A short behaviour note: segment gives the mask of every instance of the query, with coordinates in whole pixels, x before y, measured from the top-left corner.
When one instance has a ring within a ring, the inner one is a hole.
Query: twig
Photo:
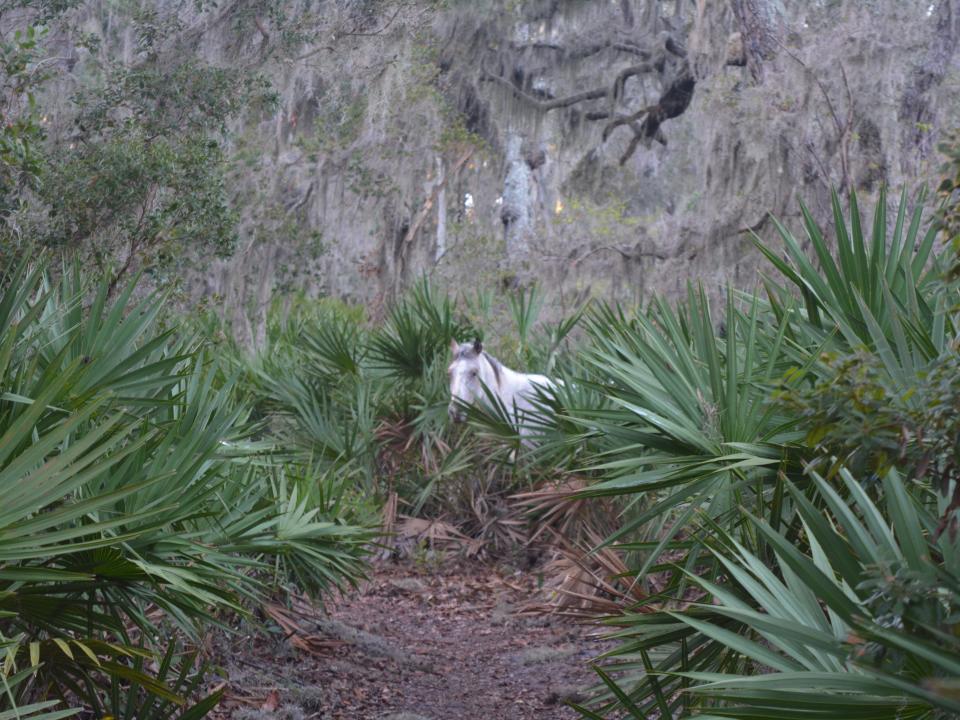
[[[606,125],[602,133],[602,139],[605,143],[614,129],[623,125],[630,124],[634,124],[653,109],[652,107],[645,107],[630,115],[625,115],[617,116]],[[635,132],[640,130],[636,127]]]
[[[746,226],[738,230],[736,234],[749,234],[758,235],[760,231],[765,225],[769,217],[769,214],[764,214],[758,222],[750,226]]]
[[[653,258],[661,261],[669,259],[666,255],[656,252],[630,251],[614,245],[604,245],[595,247],[578,257],[571,258],[561,255],[543,255],[547,259],[558,261],[570,262],[572,266],[577,266],[591,256],[604,251],[614,252],[620,255],[625,259],[630,260],[636,260],[644,258]]]
[[[619,161],[619,165],[623,167],[636,151],[640,144],[645,139],[643,131],[635,123],[631,123],[631,127],[635,132]],[[653,137],[666,146],[666,141],[659,127]]]
[[[845,120],[842,122],[828,91],[823,83],[817,75],[807,64],[787,47],[779,38],[774,38],[783,51],[803,68],[813,79],[823,96],[837,132],[836,140],[840,148],[841,176],[841,189],[846,189],[850,183],[849,172],[849,136],[854,124],[855,117],[852,96],[844,66],[840,63],[840,69],[847,98],[847,112]],[[819,159],[815,157],[823,173],[824,169]],[[824,173],[825,177],[829,183],[829,174]]]
[[[291,215],[295,213],[306,204],[311,196],[315,186],[315,182],[311,182],[306,192],[302,198],[294,203],[287,211]]]
[[[335,52],[335,48],[331,46],[320,46],[295,58],[294,57],[294,61],[299,61],[307,59],[315,55],[324,50],[331,52]]]
[[[392,16],[388,19],[384,26],[378,30],[370,32],[361,32],[355,29],[355,30],[340,34],[336,37],[370,37],[378,35],[387,30],[394,21],[404,7],[404,4],[399,4]]]

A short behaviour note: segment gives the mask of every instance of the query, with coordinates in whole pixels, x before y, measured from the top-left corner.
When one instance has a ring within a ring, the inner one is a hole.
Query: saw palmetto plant
[[[540,426],[564,427],[570,468],[591,481],[579,496],[615,498],[623,509],[619,528],[596,546],[630,551],[633,564],[619,575],[650,582],[655,591],[636,601],[624,600],[609,620],[622,642],[598,668],[605,690],[584,716],[681,717],[836,717],[836,707],[843,717],[938,717],[955,703],[954,640],[952,550],[943,548],[957,480],[930,470],[951,468],[949,448],[930,439],[951,437],[954,384],[938,371],[954,353],[957,288],[944,281],[936,225],[928,225],[922,204],[908,216],[905,195],[890,223],[883,194],[866,233],[854,194],[848,220],[834,196],[834,238],[830,241],[805,211],[812,261],[786,227],[776,224],[786,254],[761,245],[774,270],[759,293],[729,292],[722,316],[715,316],[703,290],[692,288],[677,307],[655,299],[647,310],[631,314],[609,307],[595,307],[586,318],[587,342],[580,355],[589,370],[563,387],[590,387],[605,401],[576,407],[546,400]],[[862,464],[875,474],[852,478],[843,462],[853,457],[854,427],[869,415],[886,424],[869,442],[886,442],[884,463]],[[907,598],[912,591],[940,599],[938,619],[890,620],[873,609],[879,593]],[[885,552],[877,555],[859,530],[862,525],[878,544],[884,536]],[[837,367],[869,368],[837,384]],[[499,425],[477,413],[474,422],[490,433]],[[839,561],[822,553],[842,547],[853,554]],[[894,557],[917,559],[914,565],[893,567]],[[878,667],[870,670],[862,652],[873,655]],[[807,637],[787,617],[801,618]],[[548,450],[565,442],[546,437]],[[906,527],[903,512],[920,519]],[[844,516],[838,502],[856,507]],[[906,578],[926,573],[913,587]],[[903,431],[891,440],[893,422]]]
[[[960,600],[960,548],[956,536],[932,534],[938,518],[914,499],[902,477],[892,470],[883,478],[884,502],[878,505],[864,492],[860,481],[842,469],[838,488],[814,473],[811,493],[790,484],[787,491],[797,510],[799,533],[773,529],[770,523],[744,510],[744,518],[771,550],[771,555],[762,559],[712,522],[703,528],[721,571],[714,577],[695,576],[704,600],[681,610],[662,609],[652,613],[611,619],[624,643],[613,655],[623,660],[612,667],[625,676],[615,682],[608,671],[602,674],[614,703],[638,719],[655,709],[661,718],[948,718],[960,710],[960,644],[955,633]],[[653,699],[646,703],[630,690],[633,682],[651,686]],[[656,655],[675,658],[676,670],[662,671]],[[603,717],[599,712],[583,710],[586,717]]]
[[[118,682],[183,708],[182,682],[166,683],[173,632],[195,639],[221,609],[243,610],[247,603],[267,597],[289,580],[317,593],[360,577],[369,533],[312,504],[314,476],[292,471],[276,444],[249,420],[249,410],[236,402],[235,377],[207,354],[202,343],[159,327],[162,299],[153,295],[134,302],[134,283],[111,296],[107,281],[88,287],[76,266],[59,267],[54,281],[42,265],[23,264],[7,272],[0,283],[0,570],[0,641],[3,645],[1,708],[5,716],[64,712],[71,706],[101,707]],[[151,675],[154,657],[164,658],[163,673]],[[196,716],[209,702],[182,713]],[[187,657],[177,662],[189,674]]]

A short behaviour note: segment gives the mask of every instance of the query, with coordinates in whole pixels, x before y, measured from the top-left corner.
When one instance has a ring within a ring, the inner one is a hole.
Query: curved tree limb
[[[523,44],[515,43],[509,46],[512,53],[544,50],[559,53],[558,61],[565,64],[581,61],[607,49],[626,52],[641,58],[640,62],[614,69],[608,85],[558,97],[532,91],[527,87],[528,77],[544,75],[546,67],[529,67],[520,56],[501,56],[499,72],[488,72],[485,63],[481,68],[479,82],[491,82],[507,88],[516,97],[540,112],[573,107],[582,103],[588,104],[578,115],[589,122],[605,121],[601,135],[604,142],[621,126],[629,126],[633,135],[620,163],[627,162],[642,142],[648,147],[653,140],[666,145],[666,139],[661,128],[662,123],[685,112],[691,101],[695,82],[688,63],[685,38],[681,27],[658,19],[654,24],[644,23],[648,30],[640,39],[625,37],[622,29],[598,40],[584,32],[568,41],[539,41]],[[629,78],[646,74],[653,75],[662,89],[659,99],[652,105],[644,99],[640,87],[627,86]],[[617,20],[623,29],[638,20],[632,16],[633,4],[628,0],[620,4]],[[608,102],[597,104],[592,102],[604,99]],[[658,31],[650,32],[654,26],[662,28]]]
[[[630,115],[622,115],[614,117],[604,128],[602,132],[602,140],[605,142],[616,128],[625,125],[634,124],[657,107],[655,106],[643,108]]]
[[[514,95],[540,110],[545,111],[568,107],[586,101],[602,98],[608,96],[608,90],[604,88],[599,88],[575,94],[567,97],[547,100],[540,100],[527,93],[505,78],[483,71],[479,80],[494,82],[511,90]]]
[[[620,71],[614,81],[612,94],[615,101],[623,97],[625,84],[628,79],[637,75],[653,72],[656,68],[657,63],[647,62],[627,67]]]
[[[561,53],[567,61],[576,61],[585,59],[608,49],[638,56],[642,59],[648,59],[653,55],[653,51],[648,47],[642,46],[632,41],[620,40],[622,41],[606,40],[605,41],[571,45],[547,42],[536,42],[524,44],[515,44],[510,47],[514,50],[521,52],[529,50],[548,50]]]

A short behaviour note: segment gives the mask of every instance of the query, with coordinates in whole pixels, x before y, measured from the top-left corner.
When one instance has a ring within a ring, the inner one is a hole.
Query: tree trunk
[[[903,141],[906,147],[915,147],[915,154],[904,153],[903,172],[910,174],[918,174],[921,163],[933,152],[934,138],[940,128],[930,97],[936,92],[950,69],[960,45],[960,0],[940,0],[931,18],[933,26],[929,37],[926,56],[923,62],[913,70],[911,81],[904,92],[898,116],[903,129]]]
[[[747,66],[754,80],[758,83],[762,83],[764,72],[763,64],[774,57],[779,49],[783,30],[781,21],[769,0],[731,0],[731,4],[739,26]]]
[[[438,155],[436,159],[437,177],[437,182],[439,185],[439,190],[437,194],[437,217],[436,240],[435,255],[434,259],[435,263],[440,261],[446,252],[446,227],[447,211],[445,170],[442,156]]]

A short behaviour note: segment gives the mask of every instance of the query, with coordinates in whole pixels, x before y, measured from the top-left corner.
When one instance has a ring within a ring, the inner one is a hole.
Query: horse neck
[[[480,361],[479,365],[481,381],[492,391],[499,394],[503,380],[502,375],[498,377],[498,373],[494,366],[495,360],[491,360],[489,356],[484,353],[480,357]]]
[[[495,358],[485,353],[481,365],[482,379],[491,389],[495,390],[500,397],[505,400],[511,397],[527,383],[525,375],[506,366]]]

